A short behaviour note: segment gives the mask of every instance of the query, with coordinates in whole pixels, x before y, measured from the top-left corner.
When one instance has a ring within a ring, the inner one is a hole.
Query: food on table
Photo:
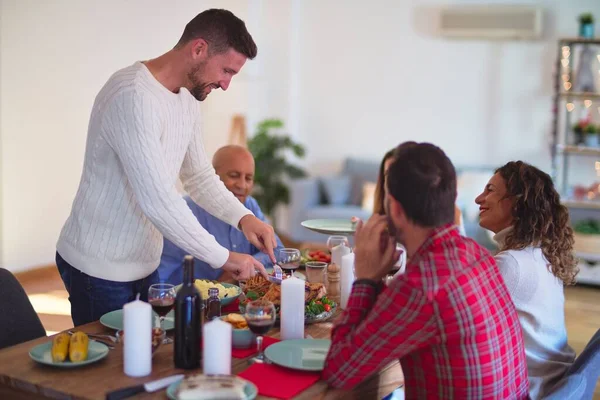
[[[309,261],[319,261],[329,263],[327,264],[331,263],[331,255],[328,251],[314,250],[306,250],[301,258],[301,263],[302,265]]]
[[[217,281],[211,281],[204,279],[196,279],[194,283],[195,286],[198,290],[203,299],[209,299],[209,294],[208,292],[210,288],[215,288],[219,289],[219,298],[222,299],[226,297],[235,297],[238,293],[238,289],[235,287],[226,287]]]
[[[69,348],[69,357],[72,362],[79,362],[83,361],[87,359],[88,351],[88,347],[89,341],[88,336],[83,332],[79,331],[72,334],[70,339]]]
[[[307,303],[305,310],[305,314],[314,315],[318,315],[324,312],[329,312],[336,304],[324,296],[318,299],[314,299]]]
[[[246,299],[240,302],[243,307],[247,302],[259,299],[271,301],[278,310],[281,304],[281,285],[270,282],[260,275],[256,275],[247,281],[244,290]],[[313,283],[305,282],[305,304],[308,305],[320,303],[319,307],[313,306],[306,309],[305,315],[309,317],[318,315],[329,311],[337,305],[325,297],[327,293],[325,286],[321,283]]]
[[[215,376],[200,375],[185,377],[177,389],[177,398],[180,400],[217,400],[221,399],[234,400],[243,400],[247,398],[244,389],[247,382],[243,379],[236,376],[213,375]]]
[[[60,333],[54,337],[51,352],[52,360],[55,362],[62,362],[66,360],[69,350],[69,344],[70,338],[67,333]]]
[[[232,313],[227,315],[222,319],[226,322],[230,323],[233,327],[235,329],[248,329],[248,325],[246,319],[240,314],[234,313]]]

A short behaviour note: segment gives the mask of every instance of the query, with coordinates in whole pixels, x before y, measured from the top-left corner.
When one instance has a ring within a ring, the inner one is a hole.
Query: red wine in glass
[[[300,251],[298,249],[288,248],[284,248],[279,250],[278,259],[278,264],[283,270],[287,270],[290,274],[289,277],[293,276],[295,270],[300,267],[301,255]]]
[[[254,334],[259,335],[265,335],[272,328],[274,324],[274,320],[270,319],[272,318],[264,319],[266,318],[250,319],[247,318],[248,327]]]
[[[165,317],[173,308],[174,304],[174,297],[169,299],[153,299],[148,302],[151,304],[153,310],[161,317]]]

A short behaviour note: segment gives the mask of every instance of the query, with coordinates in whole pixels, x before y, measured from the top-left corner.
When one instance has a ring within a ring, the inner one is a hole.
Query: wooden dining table
[[[162,344],[153,356],[151,374],[143,378],[132,378],[125,375],[123,369],[123,346],[118,342],[103,360],[85,366],[74,368],[59,368],[40,364],[29,358],[29,351],[35,346],[53,339],[51,337],[44,337],[0,350],[0,399],[18,400],[23,399],[104,399],[107,392],[126,387],[142,384],[175,374],[181,373],[192,375],[202,373],[201,369],[183,370],[173,367],[173,344]],[[313,400],[324,399],[381,399],[403,384],[403,374],[398,362],[393,362],[350,391],[331,389],[322,379],[298,395],[294,399],[309,399]],[[322,322],[305,326],[305,334],[313,338],[330,338],[332,322]],[[113,334],[116,332],[104,326],[97,321],[75,328],[87,333],[102,333]],[[249,367],[248,358],[244,359],[232,358],[232,374],[238,374]],[[130,398],[134,399],[167,399],[166,388],[153,393],[143,393]],[[268,335],[279,338],[279,329],[273,328]],[[260,395],[256,399],[270,399]]]

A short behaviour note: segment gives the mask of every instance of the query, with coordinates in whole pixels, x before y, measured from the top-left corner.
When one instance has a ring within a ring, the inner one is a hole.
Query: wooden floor
[[[17,277],[25,289],[34,307],[38,313],[48,334],[72,328],[73,324],[70,315],[70,305],[66,291],[55,266],[18,275]],[[565,313],[569,342],[578,355],[581,352],[591,337],[600,327],[600,288],[580,286],[566,288],[565,294],[566,300]],[[600,400],[600,383],[596,387],[594,399]]]

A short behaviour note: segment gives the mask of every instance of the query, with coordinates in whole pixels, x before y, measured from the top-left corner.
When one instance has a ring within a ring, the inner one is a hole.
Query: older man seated
[[[356,279],[346,309],[334,324],[331,338],[332,342],[322,375],[331,386],[349,389],[395,360],[399,360],[405,376],[406,399],[524,399],[528,397],[528,382],[523,339],[516,309],[492,256],[474,241],[460,235],[454,220],[454,205],[456,198],[456,175],[452,163],[440,149],[430,144],[409,142],[398,147],[386,178],[385,215],[373,215],[365,225],[359,222],[356,233],[355,264]],[[408,258],[405,273],[394,278],[387,288],[382,285],[382,278],[388,274],[398,259],[397,241],[405,246]]]
[[[227,188],[258,218],[264,221],[265,218],[256,200],[250,196],[254,183],[255,162],[252,155],[245,147],[231,145],[220,148],[213,156],[213,166]],[[187,195],[185,199],[188,205],[202,226],[224,247],[231,251],[242,253],[251,254],[267,268],[272,265],[268,255],[261,252],[247,240],[242,232],[213,216],[198,205]],[[182,283],[183,276],[182,261],[186,252],[168,240],[164,238],[164,246],[160,264],[158,270],[160,282],[171,283],[177,285]],[[227,281],[233,281],[232,277],[221,269],[215,269],[195,258],[194,278]],[[275,251],[283,247],[280,239],[276,237],[278,247]]]

